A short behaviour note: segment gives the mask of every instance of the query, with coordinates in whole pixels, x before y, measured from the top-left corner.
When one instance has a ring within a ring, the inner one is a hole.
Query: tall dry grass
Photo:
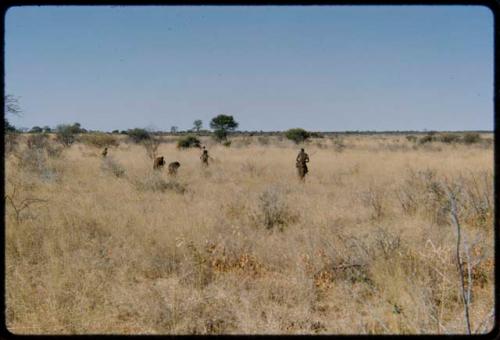
[[[229,148],[204,140],[213,159],[208,169],[202,169],[198,149],[178,150],[173,143],[161,143],[156,153],[170,162],[176,160],[182,164],[176,179],[152,170],[152,163],[143,146],[125,143],[109,148],[108,159],[103,159],[98,148],[78,143],[52,156],[45,145],[30,151],[22,142],[6,156],[6,312],[8,329],[15,334],[273,334],[289,333],[380,334],[447,334],[466,333],[460,280],[454,255],[456,235],[450,222],[449,205],[443,192],[446,184],[458,188],[458,207],[463,236],[469,248],[468,258],[472,271],[471,329],[485,332],[492,328],[493,286],[493,154],[491,144],[470,145],[434,143],[419,145],[401,136],[349,136],[313,140],[305,146],[312,160],[305,184],[298,182],[294,168],[297,146],[275,137],[236,137]]]

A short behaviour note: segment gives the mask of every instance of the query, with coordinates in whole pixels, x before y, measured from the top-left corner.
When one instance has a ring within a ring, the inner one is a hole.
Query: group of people
[[[309,161],[309,157],[307,153],[305,153],[304,148],[302,148],[296,158],[296,163],[297,173],[300,180],[304,181],[305,177],[308,172],[307,164]],[[209,163],[208,164],[209,158],[208,151],[204,145],[202,151],[200,158],[202,162],[202,166],[208,167]],[[161,168],[164,164],[164,160],[163,156],[155,158],[153,168],[157,169]],[[175,174],[177,170],[180,166],[180,162],[174,162],[169,165],[169,172]],[[105,147],[102,153],[102,157],[106,157],[109,149]]]

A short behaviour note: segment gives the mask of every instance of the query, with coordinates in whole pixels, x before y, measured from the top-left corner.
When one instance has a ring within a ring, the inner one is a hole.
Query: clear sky
[[[192,6],[136,6],[132,7],[88,6],[28,6],[10,8],[5,17],[5,92],[19,97],[23,117],[8,117],[17,128],[79,122],[84,128],[107,131],[137,127],[167,130],[173,125],[182,130],[191,128],[194,119],[202,119],[205,128],[212,117],[221,114],[233,115],[240,124],[240,130],[282,130],[295,127],[316,131],[373,130],[493,130],[493,14],[487,7],[475,6]]]

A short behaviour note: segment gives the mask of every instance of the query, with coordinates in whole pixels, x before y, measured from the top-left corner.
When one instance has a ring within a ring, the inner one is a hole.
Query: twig
[[[479,325],[476,329],[474,333],[477,334],[479,333],[486,324],[488,320],[494,316],[495,309],[493,306],[491,310]]]
[[[341,264],[332,267],[333,270],[342,270],[350,268],[359,268],[363,266],[360,264]]]
[[[461,260],[460,255],[461,231],[456,209],[456,203],[455,198],[453,194],[450,189],[448,193],[449,197],[451,206],[451,218],[452,222],[455,226],[457,231],[456,256],[458,267],[460,273],[461,287],[462,296],[464,301],[464,310],[467,328],[467,331],[470,336],[471,332],[469,312],[469,300],[466,294],[465,289],[464,274]],[[469,277],[470,279],[470,272]]]

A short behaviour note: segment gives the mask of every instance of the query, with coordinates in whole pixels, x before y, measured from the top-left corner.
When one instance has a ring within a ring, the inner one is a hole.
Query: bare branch
[[[491,310],[488,314],[487,314],[483,320],[476,329],[474,333],[477,334],[479,334],[485,327],[485,326],[489,320],[493,317],[494,317],[495,312],[495,308],[493,306]]]
[[[8,94],[4,96],[4,98],[5,112],[8,113],[12,114],[16,116],[21,116],[21,112],[22,112],[19,105],[18,98],[17,98],[12,95]]]
[[[451,208],[451,217],[452,223],[456,228],[457,233],[456,254],[456,259],[460,275],[462,296],[464,303],[464,309],[465,319],[467,327],[467,331],[470,336],[471,332],[469,310],[470,296],[467,296],[465,290],[464,273],[461,259],[460,255],[461,235],[461,230],[457,214],[455,194],[450,190],[448,190],[448,194],[450,202]]]

